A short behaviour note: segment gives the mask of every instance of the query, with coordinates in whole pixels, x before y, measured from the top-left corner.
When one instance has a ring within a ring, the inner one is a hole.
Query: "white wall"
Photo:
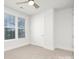
[[[16,20],[15,20],[17,23],[17,17],[20,16],[25,18],[25,22],[26,22],[25,26],[27,26],[25,28],[26,38],[18,39],[17,36],[18,32],[17,34],[17,30],[16,29],[16,33],[15,36],[16,34],[16,39],[6,40],[4,42],[4,49],[5,51],[19,47],[25,45],[29,44],[30,35],[29,26],[29,16],[25,15],[26,14],[21,13],[9,8],[5,7],[5,13],[6,13],[16,16]],[[17,26],[15,26],[16,28],[17,29]]]
[[[55,20],[53,21],[55,21],[54,25],[55,23],[54,30],[54,34],[55,34],[54,39],[55,43],[54,41],[55,47],[56,48],[60,48],[69,50],[73,50],[73,43],[74,45],[72,36],[73,34],[73,28],[74,30],[73,25],[73,8],[67,8],[69,9],[64,9],[56,10],[55,13]]]
[[[39,46],[52,50],[54,49],[54,47],[53,44],[54,46],[53,42],[54,38],[53,40],[53,27],[54,23],[53,25],[54,20],[53,22],[54,18],[53,20],[54,12],[54,10],[52,9],[50,10],[45,11],[42,13],[40,13],[36,15],[32,16],[31,21],[31,44]]]

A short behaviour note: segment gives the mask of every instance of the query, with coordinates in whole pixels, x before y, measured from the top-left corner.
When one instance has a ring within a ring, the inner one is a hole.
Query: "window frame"
[[[6,40],[5,37],[5,32],[4,33],[4,39],[5,41],[10,41],[19,40],[25,40],[26,38],[26,31],[27,33],[26,28],[26,22],[27,24],[26,20],[26,16],[16,14],[7,12],[4,12],[4,14],[8,14],[14,16],[15,16],[15,38],[13,39],[8,39]],[[23,38],[18,38],[18,17],[20,17],[24,18],[25,22],[25,37]],[[4,30],[5,30],[5,26],[4,25]],[[4,24],[5,24],[5,23],[4,22]]]
[[[11,39],[5,39],[5,28],[9,28],[10,27],[5,27],[5,17],[4,20],[4,40],[12,40],[16,39],[16,29],[15,25],[16,27],[15,21],[16,23],[16,16],[13,15],[8,13],[4,13],[5,16],[5,14],[8,15],[15,17],[14,18],[14,25],[15,23],[14,28],[10,28],[15,30],[14,36],[15,34],[15,37]]]
[[[19,23],[18,25],[19,19],[20,18],[21,18],[25,21],[24,24],[24,37],[19,37],[18,33],[20,32],[18,31],[17,34],[18,39],[22,39],[26,38],[26,26],[25,28],[26,24],[25,26],[26,22],[25,17],[22,17],[20,16],[16,18],[18,19],[17,23],[17,30],[20,30],[19,29],[19,25],[18,27]],[[23,30],[23,29],[22,28],[22,30]]]

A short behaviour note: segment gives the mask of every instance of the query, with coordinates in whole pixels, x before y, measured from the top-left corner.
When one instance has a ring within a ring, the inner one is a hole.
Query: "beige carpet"
[[[27,46],[25,46],[15,49],[5,52],[4,59],[73,59],[73,52],[63,50],[59,49],[57,49],[53,51],[48,50],[37,46],[29,45]]]

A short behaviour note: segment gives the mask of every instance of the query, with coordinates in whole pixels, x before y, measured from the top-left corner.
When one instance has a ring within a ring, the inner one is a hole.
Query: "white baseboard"
[[[58,47],[54,49],[60,49],[70,51],[74,51],[74,49],[72,48],[62,48]]]
[[[8,51],[14,49],[27,45],[29,45],[29,43],[25,43],[23,44],[17,45],[13,47],[13,46],[9,48],[4,49],[4,51]]]
[[[39,46],[40,47],[53,51],[54,49],[55,48],[51,48],[44,46],[46,45],[42,45],[35,43],[31,43],[31,45]]]

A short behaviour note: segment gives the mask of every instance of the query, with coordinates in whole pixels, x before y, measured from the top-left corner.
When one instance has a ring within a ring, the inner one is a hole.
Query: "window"
[[[16,38],[15,37],[15,16],[10,15],[8,14],[4,14],[4,26],[5,36],[5,40],[12,39]]]
[[[18,38],[25,38],[25,19],[20,17],[18,17]]]

